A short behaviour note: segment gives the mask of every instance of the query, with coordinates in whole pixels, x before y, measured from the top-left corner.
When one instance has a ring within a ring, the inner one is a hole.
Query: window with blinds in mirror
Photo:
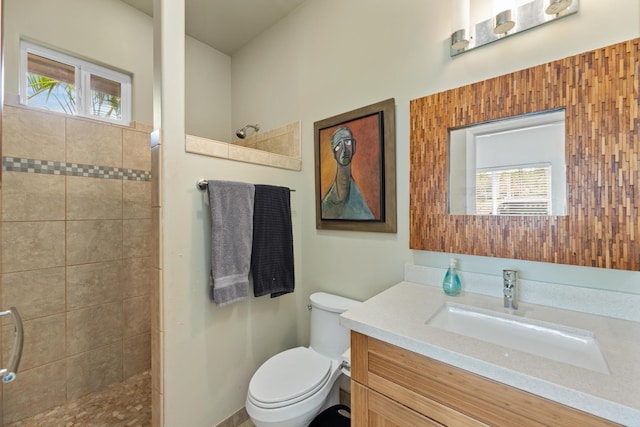
[[[563,216],[567,214],[566,189],[565,131],[565,111],[561,109],[513,117],[449,130],[449,178],[448,198],[449,215],[459,215],[545,216],[550,215]]]

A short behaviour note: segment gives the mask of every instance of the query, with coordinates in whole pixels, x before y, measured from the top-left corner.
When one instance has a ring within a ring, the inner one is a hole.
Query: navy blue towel
[[[289,188],[265,185],[255,185],[253,219],[253,238],[251,260],[254,294],[256,298],[270,293],[272,298],[294,291],[294,274],[293,241]]]

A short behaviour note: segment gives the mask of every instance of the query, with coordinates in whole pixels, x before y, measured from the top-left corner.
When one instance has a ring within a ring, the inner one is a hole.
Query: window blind
[[[505,168],[476,170],[476,214],[483,215],[551,215],[551,164],[543,165],[528,165]]]

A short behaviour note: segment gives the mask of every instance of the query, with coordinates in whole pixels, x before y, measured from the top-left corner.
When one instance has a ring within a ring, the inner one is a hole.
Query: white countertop
[[[445,295],[439,287],[404,281],[373,297],[361,305],[342,314],[339,321],[342,325],[355,331],[494,380],[628,426],[640,426],[640,323],[573,311],[520,302],[517,311],[504,310],[502,299],[463,291],[460,295],[453,297]],[[452,302],[592,331],[600,344],[601,350],[609,366],[610,374],[601,373],[467,337],[427,325],[427,321],[447,302]]]

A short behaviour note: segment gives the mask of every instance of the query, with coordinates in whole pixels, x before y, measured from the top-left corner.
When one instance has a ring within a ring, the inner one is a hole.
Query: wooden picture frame
[[[316,182],[316,228],[324,230],[341,230],[383,232],[395,233],[397,229],[395,153],[395,100],[392,98],[387,100],[328,118],[314,123],[315,162]]]

